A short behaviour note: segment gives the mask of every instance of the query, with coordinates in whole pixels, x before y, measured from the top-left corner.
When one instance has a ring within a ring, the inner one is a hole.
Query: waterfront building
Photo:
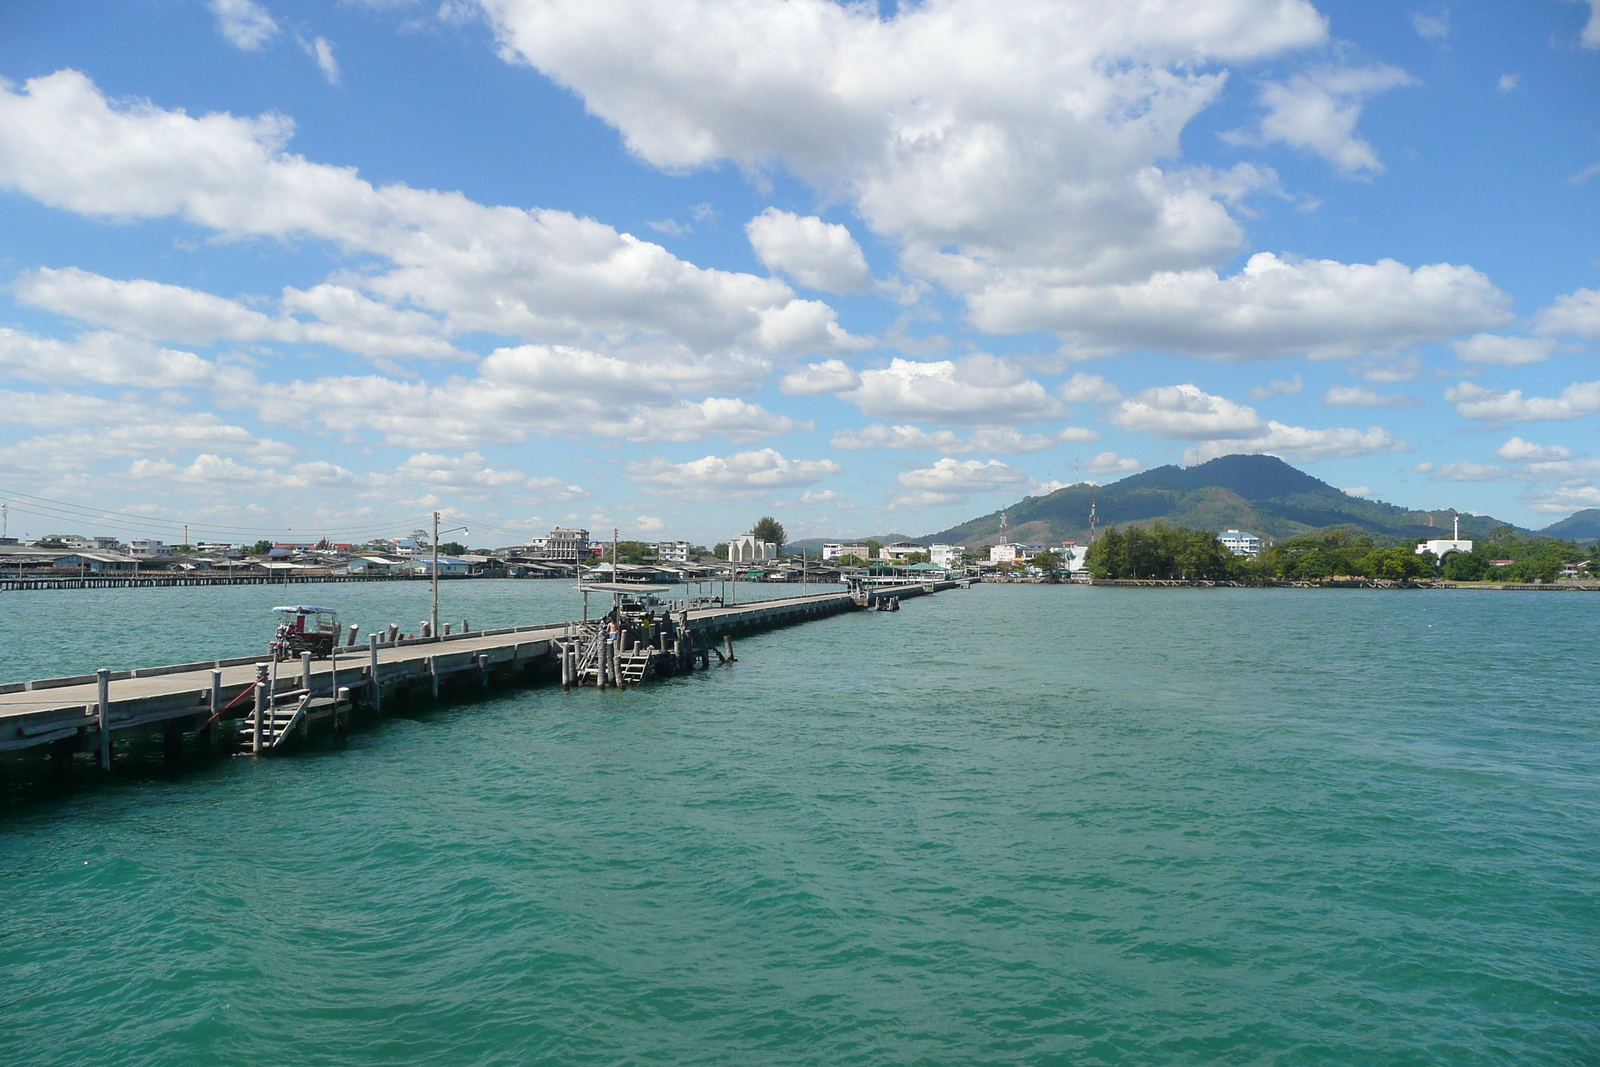
[[[966,551],[964,546],[935,543],[928,548],[931,563],[942,568],[952,568],[960,566]]]
[[[864,561],[870,559],[871,555],[870,549],[865,543],[859,542],[852,543],[824,543],[821,557],[823,561],[836,561],[843,557],[852,556]]]
[[[123,547],[119,539],[113,536],[101,536],[97,535],[89,537],[67,537],[63,542],[68,549],[101,552],[117,553]]]
[[[593,554],[593,547],[590,541],[590,535],[588,529],[564,528],[558,526],[551,531],[544,540],[543,546],[536,554],[536,558],[573,563],[589,559]]]
[[[1459,516],[1453,516],[1453,537],[1449,539],[1434,539],[1417,544],[1415,551],[1417,555],[1430,552],[1442,562],[1447,556],[1459,553],[1471,553],[1475,544],[1471,539],[1464,540],[1459,537]]]
[[[138,569],[138,560],[133,557],[109,553],[89,552],[85,551],[64,555],[56,558],[51,564],[53,568],[67,570],[79,570],[94,574],[135,574]]]
[[[992,563],[1009,563],[1028,562],[1044,550],[1044,545],[1033,543],[1013,543],[1009,542],[990,546],[988,559]]]
[[[346,565],[348,573],[368,575],[402,573],[411,566],[410,560],[399,558],[388,558],[372,555],[364,555],[351,558]]]
[[[689,562],[691,549],[690,543],[686,541],[665,541],[656,543],[656,553],[658,562],[665,563],[677,563],[681,564]]]
[[[129,555],[135,557],[143,557],[162,556],[168,554],[168,546],[160,540],[148,539],[132,539],[129,543]]]
[[[1087,571],[1086,559],[1089,546],[1073,541],[1064,541],[1059,552],[1062,561],[1061,568],[1069,573],[1075,573]]]
[[[1235,529],[1229,529],[1218,535],[1218,540],[1232,555],[1254,558],[1260,554],[1262,547],[1262,539],[1255,535]]]
[[[881,549],[880,556],[884,561],[894,563],[902,562],[909,556],[926,553],[927,547],[917,542],[907,541],[900,541],[885,546]]]
[[[760,541],[751,534],[744,534],[730,539],[728,543],[728,560],[735,562],[755,562],[777,558],[778,546],[772,542]]]

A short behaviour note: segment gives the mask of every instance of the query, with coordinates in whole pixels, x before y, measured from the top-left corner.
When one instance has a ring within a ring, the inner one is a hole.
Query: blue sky
[[[797,536],[930,532],[1051,486],[1238,452],[1275,453],[1343,489],[1417,507],[1459,507],[1538,527],[1600,501],[1600,0],[1399,4],[1281,0],[1170,0],[1132,12],[1090,2],[838,5],[822,0],[447,0],[141,0],[78,6],[17,0],[0,15],[0,492],[124,514],[80,521],[17,507],[11,533],[74,530],[221,537],[406,533],[436,507],[473,528],[473,543],[508,544],[557,524],[714,543],[773,513]]]

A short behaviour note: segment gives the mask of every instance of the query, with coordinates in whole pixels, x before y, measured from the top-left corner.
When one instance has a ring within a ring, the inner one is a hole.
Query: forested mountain
[[[1234,528],[1279,540],[1335,525],[1394,540],[1450,537],[1452,511],[1418,511],[1352,496],[1274,457],[1262,455],[1229,455],[1192,467],[1162,466],[1101,486],[1078,484],[1038,497],[1027,497],[1006,509],[1010,539],[1045,543],[1087,539],[1091,501],[1095,504],[1100,527],[1157,521],[1215,531]],[[1001,515],[998,511],[918,539],[976,547],[999,542]],[[1504,523],[1492,517],[1461,513],[1461,536],[1478,539]]]
[[[1583,542],[1587,542],[1600,538],[1600,509],[1585,509],[1546,527],[1538,532],[1552,537]]]

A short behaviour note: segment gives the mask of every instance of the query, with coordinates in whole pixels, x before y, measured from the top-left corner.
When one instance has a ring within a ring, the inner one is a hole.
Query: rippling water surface
[[[87,771],[64,793],[14,788],[0,816],[0,1064],[101,1064],[1595,1064],[1600,1053],[1600,692],[1592,666],[1600,596],[1531,594],[980,587],[744,639],[738,664],[620,694],[533,689],[398,716],[284,759],[222,759],[172,774],[151,758],[130,759],[101,784]],[[249,650],[261,589],[23,593],[0,602],[0,645],[10,678]],[[565,617],[572,594],[555,583],[484,582],[447,587],[447,614],[480,626]],[[298,587],[295,598],[339,599],[351,622],[401,622],[426,613],[419,586]]]

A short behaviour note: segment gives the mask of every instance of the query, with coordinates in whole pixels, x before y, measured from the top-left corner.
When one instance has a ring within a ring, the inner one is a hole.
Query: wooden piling
[[[300,688],[305,691],[309,692],[311,688],[311,664],[312,656],[311,652],[301,652],[301,681]]]

